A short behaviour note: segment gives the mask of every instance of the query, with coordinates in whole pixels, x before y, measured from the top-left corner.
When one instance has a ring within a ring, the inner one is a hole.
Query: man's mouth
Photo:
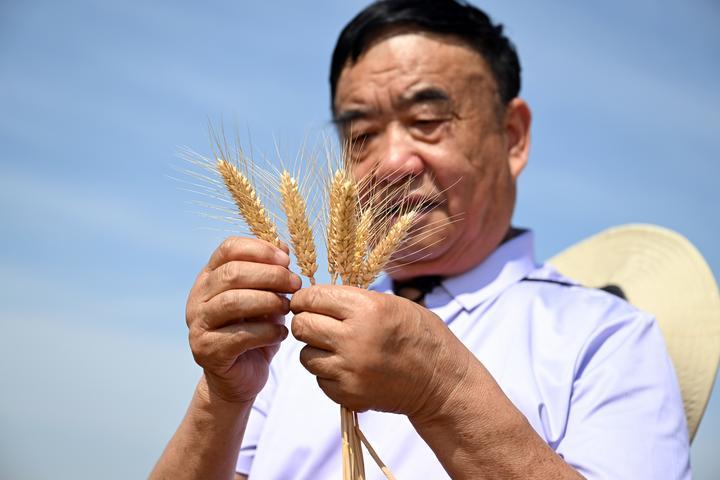
[[[388,216],[395,218],[415,210],[419,216],[426,214],[441,205],[440,199],[421,195],[414,195],[414,194],[390,203],[388,210]]]

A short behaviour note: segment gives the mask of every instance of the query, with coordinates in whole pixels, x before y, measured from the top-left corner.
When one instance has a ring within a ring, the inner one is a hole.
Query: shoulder
[[[531,363],[539,376],[550,375],[555,383],[558,375],[573,385],[571,396],[574,402],[586,395],[602,404],[605,394],[622,396],[639,388],[646,390],[653,399],[663,399],[676,410],[682,411],[677,383],[662,333],[653,315],[638,309],[620,297],[602,290],[583,286],[559,273],[550,266],[542,266],[527,276],[543,281],[521,280],[508,289],[506,303],[515,309],[516,316],[521,319],[520,327],[515,331],[525,334]],[[548,375],[546,365],[552,365],[555,370]]]
[[[620,346],[638,348],[638,343],[649,344],[650,349],[664,351],[664,344],[654,317],[650,314],[638,309],[619,296],[600,289],[583,286],[572,279],[564,276],[548,265],[543,265],[509,288],[505,294],[507,301],[519,305],[524,305],[526,319],[538,336],[556,345],[564,345],[566,349],[573,350],[580,357],[588,358],[599,354],[603,351],[611,352]]]
[[[653,316],[638,309],[632,305],[621,296],[614,286],[607,290],[585,286],[572,279],[561,274],[551,266],[546,264],[539,267],[509,288],[507,294],[513,297],[525,298],[538,313],[543,312],[556,321],[571,321],[575,324],[588,326],[623,321],[631,321],[645,324],[654,322]]]

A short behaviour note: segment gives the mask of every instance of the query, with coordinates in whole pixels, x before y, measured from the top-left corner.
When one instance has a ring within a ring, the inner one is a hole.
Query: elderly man
[[[528,105],[519,97],[520,66],[512,44],[482,11],[452,0],[392,0],[372,4],[349,23],[338,40],[331,66],[332,110],[342,138],[353,140],[352,169],[357,178],[373,175],[379,183],[412,180],[411,194],[417,202],[431,202],[419,222],[434,226],[432,235],[417,239],[425,250],[414,262],[399,264],[370,291],[341,286],[318,286],[302,289],[300,278],[288,270],[288,254],[259,240],[230,237],[213,254],[189,295],[186,312],[192,350],[204,373],[185,418],[154,470],[153,478],[337,478],[341,470],[339,420],[335,402],[358,411],[365,434],[399,478],[684,478],[689,477],[688,444],[681,397],[655,320],[608,293],[581,287],[532,259],[532,233],[511,227],[517,180],[528,159],[531,116]],[[293,341],[282,319],[291,310]]]

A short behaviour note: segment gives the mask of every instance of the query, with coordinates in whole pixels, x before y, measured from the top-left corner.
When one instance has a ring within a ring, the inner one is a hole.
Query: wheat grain
[[[282,205],[287,218],[287,227],[290,235],[292,247],[295,253],[298,266],[303,274],[309,279],[311,284],[315,284],[314,275],[317,269],[317,256],[312,232],[306,214],[306,203],[300,192],[298,182],[287,171],[283,171],[280,178],[280,191],[282,199]]]
[[[414,210],[402,215],[389,230],[387,234],[372,250],[369,254],[363,269],[359,277],[359,285],[365,287],[371,283],[383,268],[391,256],[402,242],[417,216],[417,211]]]
[[[373,223],[373,209],[371,205],[368,208],[364,209],[357,223],[352,271],[350,282],[353,285],[358,286],[361,278],[363,269],[371,238]]]
[[[216,163],[218,171],[221,175],[227,188],[236,204],[238,210],[252,232],[256,237],[269,242],[280,248],[280,242],[275,225],[270,219],[252,184],[242,172],[236,167],[226,160],[219,158]]]
[[[327,237],[329,272],[334,280],[339,276],[345,283],[349,282],[349,278],[352,274],[352,267],[354,258],[357,221],[356,211],[358,202],[357,193],[357,185],[342,168],[336,172],[331,183],[329,199],[329,217]]]

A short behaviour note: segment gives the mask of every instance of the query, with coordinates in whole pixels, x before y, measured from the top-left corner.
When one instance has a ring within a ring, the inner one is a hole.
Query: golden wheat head
[[[290,235],[291,243],[301,273],[310,279],[311,284],[315,284],[314,275],[317,269],[316,252],[313,236],[306,213],[306,203],[300,192],[298,182],[287,171],[283,171],[280,178],[280,191],[282,199],[282,206],[287,218],[287,227]]]
[[[360,215],[357,225],[355,240],[355,246],[352,269],[352,275],[350,279],[351,284],[357,286],[362,286],[362,279],[366,257],[371,240],[374,214],[373,208],[369,207],[364,209]]]
[[[355,256],[355,244],[357,224],[357,214],[358,194],[357,185],[344,170],[338,170],[334,175],[330,186],[329,203],[329,219],[327,233],[327,241],[329,272],[335,280],[339,275],[345,283],[349,282]]]
[[[241,215],[254,235],[258,238],[269,242],[280,248],[280,242],[275,225],[268,215],[253,186],[249,179],[232,164],[226,160],[222,159],[217,159],[217,168]]]
[[[385,266],[393,253],[397,250],[399,246],[405,238],[410,228],[418,215],[417,211],[414,210],[402,215],[392,226],[385,237],[378,242],[368,255],[357,281],[359,285],[365,288],[375,279]]]

